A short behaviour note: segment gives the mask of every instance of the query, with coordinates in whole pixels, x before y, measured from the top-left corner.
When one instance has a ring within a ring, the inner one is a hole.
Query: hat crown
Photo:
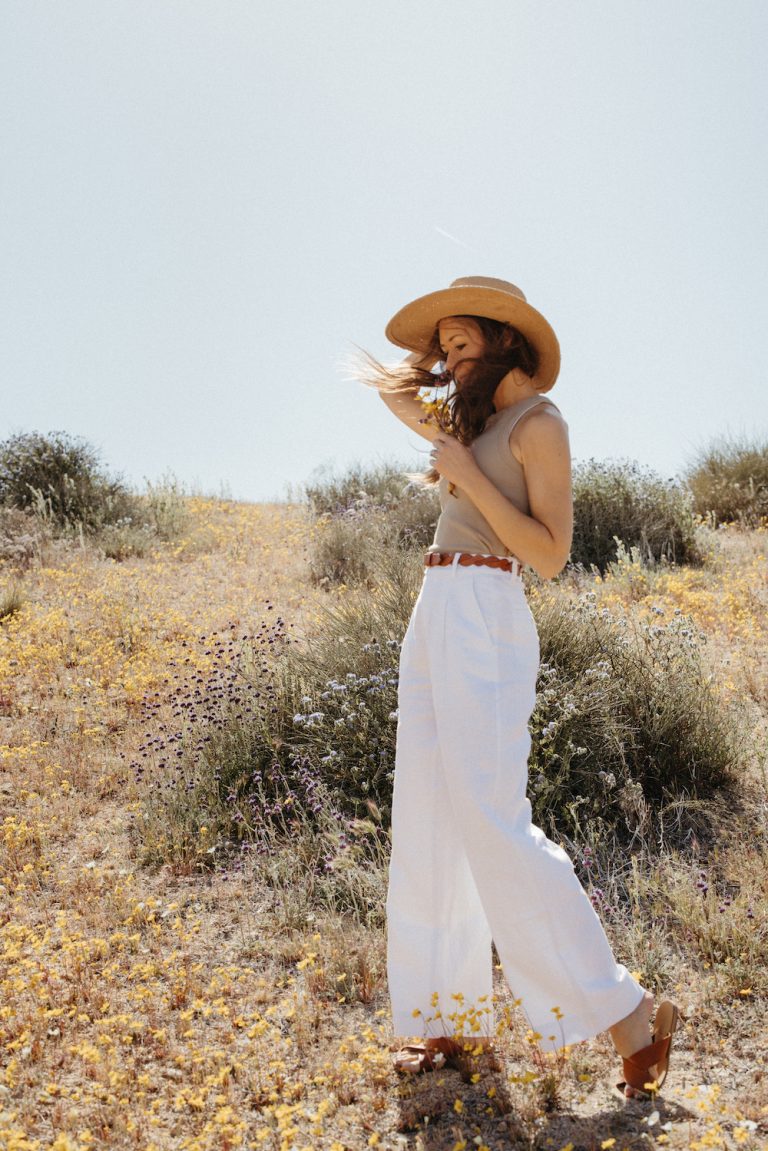
[[[498,278],[479,276],[469,276],[456,279],[450,284],[450,288],[486,288],[496,291],[501,291],[514,296],[522,301],[527,302],[524,293],[516,285]]]

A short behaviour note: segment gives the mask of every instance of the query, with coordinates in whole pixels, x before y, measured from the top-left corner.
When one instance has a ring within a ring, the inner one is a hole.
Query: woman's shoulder
[[[524,451],[540,449],[546,452],[568,443],[568,426],[558,406],[547,398],[541,396],[541,401],[531,405],[509,426],[508,441],[509,447],[516,459],[522,464]]]
[[[567,424],[559,407],[548,397],[540,397],[540,401],[530,407],[523,415],[524,422],[533,422],[535,419],[549,421],[555,420],[562,424]]]

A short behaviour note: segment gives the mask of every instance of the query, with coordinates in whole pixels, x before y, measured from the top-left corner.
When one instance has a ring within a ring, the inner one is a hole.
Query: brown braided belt
[[[427,552],[424,557],[424,563],[426,567],[439,566],[449,566],[456,562],[461,566],[487,566],[509,572],[518,575],[521,569],[521,562],[514,557],[508,557],[479,555],[468,553],[458,553],[458,559],[456,553],[444,552]]]

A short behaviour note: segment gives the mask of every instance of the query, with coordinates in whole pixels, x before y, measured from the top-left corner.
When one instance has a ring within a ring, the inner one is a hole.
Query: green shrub
[[[8,558],[18,566],[27,566],[39,552],[41,537],[55,535],[64,536],[85,532],[107,557],[122,560],[132,556],[143,556],[159,542],[176,538],[187,526],[188,516],[185,493],[175,477],[167,476],[156,483],[148,483],[146,493],[140,496],[128,490],[120,479],[110,477],[102,467],[97,452],[86,441],[57,432],[46,436],[34,433],[17,435],[0,444],[0,559]]]
[[[597,567],[602,573],[617,556],[617,541],[621,541],[627,550],[637,547],[644,561],[653,563],[663,560],[679,563],[695,563],[700,559],[695,536],[695,523],[689,493],[673,480],[664,481],[650,470],[630,461],[606,462],[591,461],[574,466],[574,532],[570,561],[588,568]]]
[[[0,443],[0,503],[7,507],[21,509],[32,509],[61,528],[81,527],[85,531],[92,532],[105,525],[132,517],[136,509],[135,499],[119,479],[109,477],[103,469],[97,451],[85,441],[61,432],[55,432],[48,435],[33,433],[18,434]]]
[[[696,513],[717,523],[735,522],[745,527],[757,527],[768,515],[768,441],[755,439],[735,439],[723,438],[701,451],[686,471],[685,480],[691,492]]]
[[[683,821],[696,822],[695,805],[728,789],[747,753],[739,724],[712,686],[701,659],[702,638],[689,619],[678,612],[667,621],[658,607],[656,623],[641,623],[629,616],[598,609],[592,592],[571,603],[561,596],[546,592],[533,600],[542,649],[537,704],[531,723],[533,745],[530,763],[530,790],[536,818],[552,830],[583,840],[586,827],[623,838],[675,832],[664,825],[679,821],[683,804]]]

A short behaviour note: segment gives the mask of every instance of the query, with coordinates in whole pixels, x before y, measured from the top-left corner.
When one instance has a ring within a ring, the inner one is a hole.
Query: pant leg
[[[400,666],[398,731],[392,819],[392,847],[387,904],[388,976],[395,1035],[454,1033],[457,1028],[448,1016],[463,1009],[453,995],[463,994],[465,1006],[473,1004],[478,1012],[491,1012],[492,982],[491,940],[489,927],[462,844],[447,789],[435,718],[431,661],[435,645],[432,614],[433,581],[426,579],[403,643]],[[469,1034],[472,1026],[465,1024],[459,1028]]]
[[[520,580],[490,568],[435,569],[434,576],[443,579],[442,625],[432,620],[432,668],[441,668],[441,681],[434,689],[435,716],[442,767],[458,837],[462,845],[509,984],[546,1050],[591,1037],[629,1014],[640,1002],[643,992],[624,967],[616,963],[600,923],[567,855],[532,824],[526,789],[530,737],[527,724],[534,705],[539,652],[536,630]]]

